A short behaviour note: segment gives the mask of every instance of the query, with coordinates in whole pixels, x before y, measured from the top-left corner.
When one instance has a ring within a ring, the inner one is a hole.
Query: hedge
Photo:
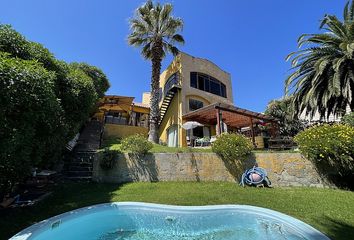
[[[76,134],[94,110],[98,100],[109,87],[109,82],[106,76],[99,68],[83,63],[68,63],[56,59],[51,52],[40,44],[29,41],[10,26],[0,24],[0,132],[0,192],[9,191],[13,185],[22,180],[29,174],[31,167],[50,167],[61,159],[62,153],[66,143]]]

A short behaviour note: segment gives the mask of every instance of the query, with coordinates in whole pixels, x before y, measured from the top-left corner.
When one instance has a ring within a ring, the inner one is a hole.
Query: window
[[[189,99],[189,110],[192,111],[196,110],[203,107],[203,102],[202,102],[198,100],[193,99]]]
[[[216,95],[222,96],[221,95],[220,84],[220,81],[219,83],[216,79],[216,82],[214,79],[210,81],[210,92]]]
[[[192,72],[190,76],[191,80],[191,85],[190,83],[191,87],[197,88],[197,73],[193,72]]]
[[[227,97],[226,90],[226,86],[218,80],[208,75],[196,72],[191,72],[190,75],[190,86],[194,88],[196,88],[203,91],[209,92],[216,95],[221,96],[225,98]]]
[[[226,98],[226,86],[225,85],[221,83],[221,96]]]
[[[206,76],[199,74],[198,75],[198,89],[205,91],[205,86],[204,84],[206,80],[207,82],[207,76]]]

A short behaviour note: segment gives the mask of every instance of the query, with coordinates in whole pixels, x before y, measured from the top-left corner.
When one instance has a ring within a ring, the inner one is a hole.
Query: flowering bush
[[[140,134],[136,134],[136,135],[129,136],[122,140],[121,144],[121,148],[122,150],[135,155],[143,155],[147,153],[148,153],[149,150],[153,148],[153,144],[146,139],[146,137]]]
[[[316,165],[336,170],[340,176],[351,174],[353,173],[354,165],[354,127],[342,124],[336,124],[332,125],[324,124],[325,125],[315,126],[310,128],[298,134],[294,139],[298,144],[301,151],[308,159],[313,161]]]
[[[233,161],[244,157],[251,153],[253,146],[250,140],[244,136],[240,134],[223,134],[213,143],[212,147],[212,151],[216,153],[226,160]]]

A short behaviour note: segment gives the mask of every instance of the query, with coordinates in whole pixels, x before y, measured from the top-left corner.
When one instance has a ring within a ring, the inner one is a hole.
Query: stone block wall
[[[119,154],[116,159],[113,169],[109,170],[104,170],[99,167],[100,156],[98,156],[94,163],[94,172],[93,176],[94,180],[101,182],[110,182],[119,183],[141,181],[220,181],[239,182],[241,176],[244,170],[256,165],[267,170],[270,179],[274,186],[300,186],[323,187],[327,185],[321,178],[312,163],[303,157],[298,153],[255,153],[244,161],[227,162],[222,160],[219,156],[213,153],[158,153],[145,155],[142,159],[126,154]]]

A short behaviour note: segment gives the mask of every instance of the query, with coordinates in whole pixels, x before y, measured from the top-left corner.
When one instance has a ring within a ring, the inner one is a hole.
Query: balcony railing
[[[179,75],[178,73],[174,73],[174,74],[170,76],[168,80],[166,82],[164,86],[164,88],[162,94],[162,99],[166,96],[169,91],[175,86],[180,86]]]

